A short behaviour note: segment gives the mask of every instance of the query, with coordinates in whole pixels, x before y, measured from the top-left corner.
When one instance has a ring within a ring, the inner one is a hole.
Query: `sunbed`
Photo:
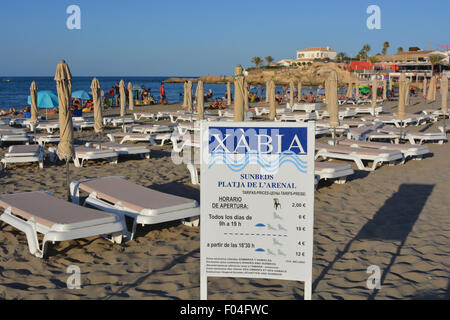
[[[8,164],[15,163],[36,162],[39,164],[39,168],[43,168],[44,147],[37,145],[15,145],[9,147],[8,151],[5,153],[4,158],[0,161],[5,169]]]
[[[323,179],[325,180],[332,179],[335,183],[340,184],[344,184],[348,176],[354,174],[354,170],[352,169],[351,165],[337,163],[329,161],[315,161],[315,173],[318,182]]]
[[[293,106],[288,105],[290,104],[288,102],[286,108],[293,110],[291,111],[303,111],[307,113],[310,113],[321,109],[321,105],[318,103],[304,103],[300,104],[296,103],[295,102]]]
[[[364,141],[344,140],[337,140],[336,143],[340,145],[358,148],[366,148],[386,150],[397,150],[403,153],[404,159],[406,159],[410,157],[416,159],[422,159],[423,155],[430,153],[430,149],[426,146],[407,144],[395,144],[379,142]]]
[[[130,118],[123,117],[104,117],[103,120],[103,124],[106,125],[110,124],[114,126],[115,127],[126,124],[134,123],[134,119]]]
[[[137,125],[133,126],[134,125],[130,126],[128,131],[131,132],[148,134],[155,133],[159,133],[172,132],[174,127],[174,125]]]
[[[431,133],[427,132],[419,132],[402,130],[402,131],[398,128],[390,126],[385,126],[377,130],[378,132],[388,134],[396,134],[401,135],[400,139],[408,140],[412,144],[416,144],[416,140],[420,145],[424,142],[432,142],[442,144],[447,140],[447,135],[442,132]]]
[[[85,161],[92,160],[106,159],[112,164],[117,164],[118,160],[118,153],[113,150],[102,150],[90,147],[82,146],[74,146],[75,153],[73,159],[75,167],[82,167]],[[50,156],[50,161],[55,162],[57,158],[56,147],[51,147],[48,149]]]
[[[338,117],[341,121],[342,120],[345,118],[351,118],[355,116],[356,114],[357,113],[353,110],[342,110],[338,112]],[[316,111],[317,118],[320,119],[329,118],[329,112],[326,110],[318,110],[320,111]]]
[[[375,109],[373,107],[369,106],[357,106],[355,107],[346,107],[347,110],[351,110],[355,112],[357,113],[355,114],[371,114],[372,116],[376,116],[385,111],[385,107],[383,106],[376,106]]]
[[[56,198],[45,192],[40,191],[36,192],[0,195],[0,206],[5,210],[0,216],[0,220],[12,226],[26,234],[29,250],[29,252],[39,258],[44,258],[46,253],[48,242],[65,241],[101,235],[110,235],[113,242],[121,243],[122,237],[122,233],[125,223],[119,217],[112,214],[92,209],[84,208]],[[37,233],[45,235],[40,246]]]
[[[409,125],[418,125],[419,121],[416,116],[410,115],[406,116],[404,120],[399,120],[397,116],[395,115],[380,115],[376,116],[363,117],[360,119],[364,121],[377,122],[381,122],[385,124],[393,124],[397,127],[399,128],[401,127],[405,127]]]
[[[119,141],[119,144],[123,144],[129,141],[136,142],[148,142],[156,146],[156,141],[161,141],[160,145],[162,146],[165,142],[170,140],[171,136],[171,133],[163,133],[149,134],[133,133],[129,133],[117,132],[115,133],[107,134],[107,138],[108,137],[112,143],[113,142]]]
[[[59,123],[58,121],[54,121],[50,122],[39,122],[35,129],[38,130],[44,130],[51,134],[56,130],[60,129],[59,128]]]
[[[189,135],[191,134],[183,135],[172,134],[171,139],[173,147],[173,151],[178,153],[182,152],[185,147],[201,148],[200,147],[200,136],[197,134]],[[179,145],[178,141],[180,141]]]
[[[52,135],[36,133],[37,134],[29,134],[30,140],[38,144],[44,146],[49,143],[51,143],[55,144],[60,142],[60,136],[58,135]]]
[[[101,210],[116,214],[120,216],[126,216],[133,219],[133,225],[131,231],[130,239],[133,239],[137,224],[146,225],[191,218],[199,216],[200,212],[197,201],[190,199],[161,192],[138,185],[128,181],[122,177],[105,177],[103,178],[75,181],[71,183],[70,188],[73,202],[79,205],[80,199],[80,190],[89,194],[84,203]],[[191,225],[198,225],[198,219],[196,219]]]
[[[270,107],[255,107],[255,113],[257,116],[261,116],[265,114],[270,114]],[[282,108],[276,108],[276,114],[290,113],[293,110],[284,107]]]
[[[316,112],[304,113],[293,112],[289,113],[284,113],[276,116],[275,121],[290,121],[303,122],[317,119],[317,117]]]
[[[29,143],[30,139],[31,138],[24,133],[18,133],[18,131],[0,131],[0,145],[1,147],[4,142],[11,143]]]
[[[143,119],[148,119],[155,120],[156,118],[155,113],[151,113],[144,112],[140,113],[135,113],[133,114],[136,121]]]
[[[143,158],[149,159],[151,151],[149,147],[145,146],[137,145],[129,145],[119,144],[112,142],[104,142],[100,143],[96,142],[92,143],[86,143],[86,147],[88,147],[105,150],[111,150],[116,152],[119,156],[124,155],[128,156],[129,155],[139,155]]]
[[[385,163],[393,164],[403,161],[403,155],[400,151],[388,150],[378,150],[366,148],[357,148],[337,146],[332,146],[320,143],[316,143],[316,154],[315,159],[323,158],[325,160],[329,159],[329,158],[354,161],[359,170],[370,171],[374,171],[378,165]],[[373,162],[371,167],[364,166],[363,161],[371,161]]]

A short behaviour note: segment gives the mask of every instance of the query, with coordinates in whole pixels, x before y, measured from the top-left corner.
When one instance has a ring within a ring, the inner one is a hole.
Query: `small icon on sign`
[[[281,203],[280,203],[278,198],[275,198],[273,199],[274,203],[274,207],[277,211],[279,207],[281,210]]]
[[[280,250],[278,248],[278,255],[282,256],[286,256],[286,254]]]
[[[275,245],[282,246],[282,243],[278,242],[274,237],[273,240],[273,244]]]
[[[285,229],[282,225],[278,224],[278,229],[281,231],[287,231],[287,229]]]
[[[275,220],[276,219],[283,220],[283,218],[282,217],[278,215],[274,212],[273,215]]]
[[[269,249],[267,249],[268,254],[271,255],[277,255]]]
[[[269,230],[278,230],[269,224],[267,225]]]

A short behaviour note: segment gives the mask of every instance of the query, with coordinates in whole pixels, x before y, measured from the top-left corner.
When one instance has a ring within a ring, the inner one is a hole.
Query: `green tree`
[[[430,57],[429,55],[429,60],[432,65],[432,73],[434,70],[435,66],[439,61],[440,63],[441,58],[439,56],[435,55],[431,55]]]
[[[379,61],[378,60],[377,56],[372,56],[369,58],[369,62],[372,64],[374,64]]]
[[[342,61],[349,58],[347,56],[346,53],[343,52],[339,52],[336,57],[338,59],[336,60]]]
[[[397,53],[400,53],[404,51],[405,50],[401,47],[400,47],[397,49]]]
[[[371,48],[369,44],[365,44],[360,51],[358,55],[360,60],[363,59],[368,59],[368,54],[371,50]]]
[[[266,56],[265,59],[267,63],[267,65],[270,65],[275,59],[271,56]]]
[[[253,57],[251,60],[251,62],[255,64],[256,68],[259,68],[260,64],[261,65],[263,60],[259,57]]]

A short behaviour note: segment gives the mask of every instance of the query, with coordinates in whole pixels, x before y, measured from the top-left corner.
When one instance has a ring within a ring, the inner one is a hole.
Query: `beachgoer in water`
[[[276,102],[280,105],[281,103],[282,105],[283,99],[279,91],[278,90],[275,96],[275,98]]]
[[[167,105],[167,100],[165,92],[164,83],[161,83],[160,90],[160,104],[164,104]]]

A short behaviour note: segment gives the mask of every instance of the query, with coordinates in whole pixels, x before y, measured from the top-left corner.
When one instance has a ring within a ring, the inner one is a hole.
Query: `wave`
[[[260,165],[266,172],[272,173],[278,170],[283,164],[288,163],[292,163],[297,169],[299,171],[306,174],[307,162],[300,159],[298,155],[291,151],[286,151],[282,153],[274,160],[269,160],[260,154],[255,151],[245,154],[245,156],[240,159],[236,160],[231,158],[228,154],[222,151],[219,151],[211,154],[208,163],[208,168],[211,168],[214,164],[219,163],[224,163],[228,168],[234,172],[238,172],[243,170],[247,165],[251,163]]]

